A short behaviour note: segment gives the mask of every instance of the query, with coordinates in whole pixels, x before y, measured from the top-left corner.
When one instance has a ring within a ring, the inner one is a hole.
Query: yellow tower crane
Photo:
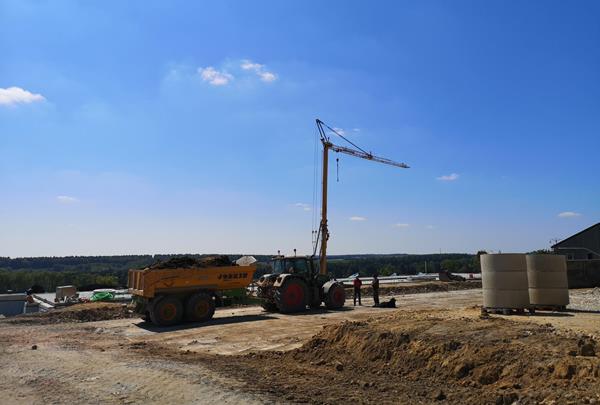
[[[409,168],[406,164],[375,156],[357,146],[337,131],[317,119],[316,121],[323,149],[323,157],[322,204],[320,225],[314,240],[314,250],[312,256],[274,256],[272,264],[272,273],[263,275],[257,282],[257,296],[261,299],[263,308],[268,311],[277,311],[285,313],[304,311],[307,307],[318,308],[324,302],[326,309],[340,309],[345,303],[345,292],[344,285],[331,277],[327,275],[327,243],[329,236],[327,221],[328,158],[329,150],[369,160],[402,168]],[[336,134],[353,147],[340,146],[332,143],[327,133],[326,129]],[[320,240],[320,247],[319,270],[316,265],[316,256]]]
[[[376,162],[394,166],[401,168],[410,168],[407,164],[376,156],[371,153],[366,151],[355,144],[334,129],[330,127],[319,119],[315,119],[323,148],[322,179],[322,195],[321,218],[320,224],[315,242],[313,256],[316,255],[319,239],[321,243],[320,248],[320,274],[324,275],[327,274],[327,244],[329,237],[327,214],[328,200],[328,156],[330,150],[339,153],[343,153],[352,156]],[[327,129],[349,143],[354,148],[337,145],[331,142],[330,138],[327,134]]]

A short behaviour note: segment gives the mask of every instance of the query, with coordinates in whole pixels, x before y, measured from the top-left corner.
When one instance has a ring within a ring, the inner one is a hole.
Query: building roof
[[[559,246],[573,238],[582,234],[590,230],[595,227],[600,227],[600,222],[599,222],[567,238],[566,238],[559,242],[551,246],[551,248],[554,248]]]

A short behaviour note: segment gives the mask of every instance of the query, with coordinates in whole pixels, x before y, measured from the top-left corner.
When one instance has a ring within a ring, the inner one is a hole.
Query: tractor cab
[[[294,274],[307,279],[314,278],[319,273],[318,266],[318,261],[311,257],[307,256],[294,256],[292,257],[276,256],[272,258],[272,266],[273,270],[272,274]]]
[[[263,308],[268,311],[278,311],[284,313],[303,311],[308,307],[317,309],[323,302],[328,309],[337,309],[343,306],[345,298],[345,293],[343,284],[336,281],[325,275],[319,275],[318,259],[310,256],[295,256],[287,257],[278,255],[272,258],[272,273],[263,275],[257,282],[257,297],[261,299]]]

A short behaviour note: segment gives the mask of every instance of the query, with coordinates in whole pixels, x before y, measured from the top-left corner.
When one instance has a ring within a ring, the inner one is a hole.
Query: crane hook
[[[339,182],[339,158],[336,158],[336,172],[337,182]]]

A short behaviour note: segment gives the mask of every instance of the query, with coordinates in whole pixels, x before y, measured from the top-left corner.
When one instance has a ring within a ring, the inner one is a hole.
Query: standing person
[[[374,306],[378,307],[379,305],[379,284],[378,275],[376,272],[373,277],[372,284],[373,296],[374,302]]]
[[[358,276],[354,279],[353,283],[354,289],[354,306],[356,306],[356,302],[358,297],[358,302],[360,307],[362,305],[361,300],[361,290],[362,282],[359,278]]]

